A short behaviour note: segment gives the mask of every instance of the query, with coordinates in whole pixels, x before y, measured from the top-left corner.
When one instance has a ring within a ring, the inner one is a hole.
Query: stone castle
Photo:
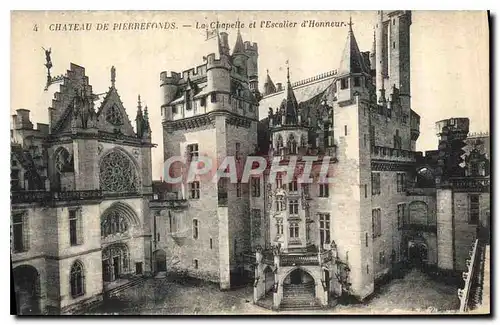
[[[27,110],[17,110],[12,133],[12,263],[20,300],[27,309],[42,312],[69,313],[154,273],[187,276],[218,283],[223,291],[246,283],[254,287],[254,303],[274,309],[290,307],[315,308],[330,306],[343,296],[353,296],[361,300],[372,294],[379,280],[397,271],[404,263],[415,263],[451,273],[467,270],[466,261],[472,240],[489,233],[490,207],[490,162],[489,134],[469,134],[468,118],[452,118],[437,122],[438,150],[417,153],[416,142],[420,133],[420,117],[411,106],[410,67],[410,43],[411,11],[378,11],[372,51],[360,51],[351,23],[348,27],[346,39],[338,69],[293,83],[293,69],[287,68],[286,84],[274,83],[268,73],[259,88],[257,43],[244,42],[238,29],[232,50],[226,32],[206,34],[213,48],[198,67],[181,72],[161,72],[164,160],[182,156],[188,164],[208,157],[220,162],[226,157],[236,157],[238,171],[249,156],[259,156],[285,167],[294,159],[302,170],[311,156],[315,171],[327,157],[329,184],[313,173],[313,183],[303,184],[293,175],[267,168],[248,182],[213,181],[202,176],[176,185],[151,180],[151,132],[146,111],[139,101],[134,132],[115,88],[115,69],[111,73],[111,86],[108,92],[95,96],[82,67],[73,64],[65,76],[52,82],[60,87],[48,105],[51,115],[50,126],[40,125],[34,130]],[[164,173],[184,175],[186,164],[175,164]]]

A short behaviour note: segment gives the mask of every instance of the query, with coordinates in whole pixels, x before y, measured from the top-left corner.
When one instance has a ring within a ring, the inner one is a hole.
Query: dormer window
[[[347,89],[348,87],[348,78],[344,78],[340,80],[340,88],[343,89]]]

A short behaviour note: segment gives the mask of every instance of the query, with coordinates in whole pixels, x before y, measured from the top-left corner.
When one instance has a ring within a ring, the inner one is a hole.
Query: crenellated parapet
[[[222,56],[221,55],[219,59],[216,59],[216,57],[215,53],[211,53],[206,57],[207,59],[207,66],[206,70],[208,71],[212,69],[224,69],[229,71],[231,69],[231,65],[227,56]]]
[[[440,136],[444,134],[448,134],[451,132],[458,135],[459,134],[465,138],[469,132],[469,125],[470,123],[468,118],[449,118],[451,119],[446,119],[436,122],[436,127],[437,135]]]

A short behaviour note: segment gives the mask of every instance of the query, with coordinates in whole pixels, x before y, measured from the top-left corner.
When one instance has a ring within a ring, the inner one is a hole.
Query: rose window
[[[119,152],[114,151],[104,156],[100,165],[100,187],[102,191],[113,192],[138,192],[138,178],[136,169],[132,161],[124,154]]]

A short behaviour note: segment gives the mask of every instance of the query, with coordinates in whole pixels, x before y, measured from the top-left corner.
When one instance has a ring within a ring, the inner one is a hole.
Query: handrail
[[[467,260],[468,267],[468,271],[462,274],[465,281],[464,288],[462,289],[458,289],[458,294],[460,301],[460,307],[458,311],[463,312],[467,311],[471,285],[476,263],[477,257],[478,243],[478,239],[476,239],[473,245],[472,253],[471,258]]]

